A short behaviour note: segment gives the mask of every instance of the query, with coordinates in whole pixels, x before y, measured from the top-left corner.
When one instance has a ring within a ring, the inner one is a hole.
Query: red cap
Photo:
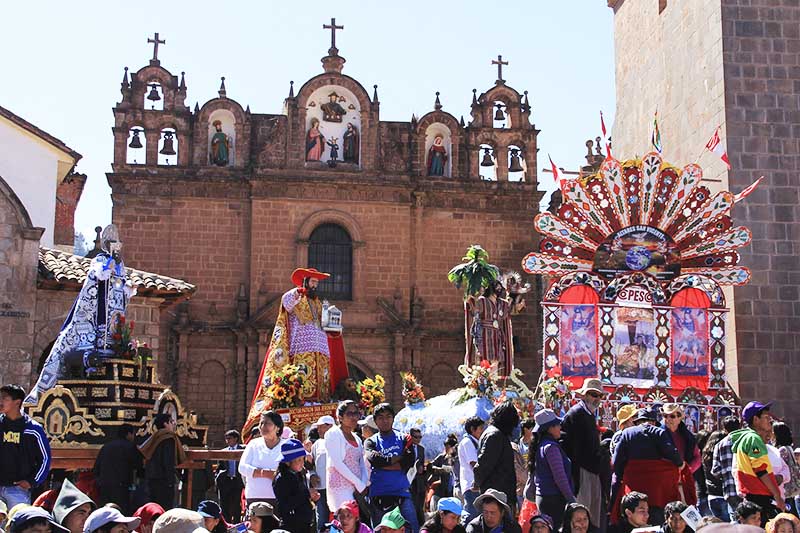
[[[165,513],[163,507],[156,503],[150,502],[137,509],[133,516],[141,519],[141,525],[147,525],[152,524],[159,516]]]
[[[33,506],[42,508],[52,513],[59,491],[57,490],[51,489],[46,491],[39,495],[33,503]]]
[[[354,500],[347,500],[341,504],[340,509],[347,509],[352,515],[358,519],[360,515],[359,514],[359,508],[358,503]]]

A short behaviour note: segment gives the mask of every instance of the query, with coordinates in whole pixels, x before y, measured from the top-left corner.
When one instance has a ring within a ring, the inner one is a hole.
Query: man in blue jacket
[[[0,497],[10,509],[20,503],[30,504],[30,489],[41,485],[47,478],[50,470],[51,454],[49,442],[42,426],[20,411],[25,397],[25,391],[21,386],[12,384],[0,387]]]

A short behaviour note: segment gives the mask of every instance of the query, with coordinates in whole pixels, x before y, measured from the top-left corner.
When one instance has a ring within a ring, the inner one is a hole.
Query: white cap
[[[376,431],[378,431],[378,427],[374,421],[374,416],[372,415],[368,415],[367,417],[359,421],[358,424],[363,426],[367,426]]]
[[[281,437],[283,439],[289,439],[294,437],[295,433],[292,429],[287,426],[286,425],[283,429]]]
[[[324,415],[319,418],[317,422],[313,424],[313,428],[321,425],[335,425],[335,419],[330,415]]]
[[[118,509],[111,507],[100,507],[91,513],[87,518],[85,522],[83,532],[90,533],[112,522],[121,523],[127,526],[129,531],[135,530],[141,524],[141,519],[137,517],[125,517]]]

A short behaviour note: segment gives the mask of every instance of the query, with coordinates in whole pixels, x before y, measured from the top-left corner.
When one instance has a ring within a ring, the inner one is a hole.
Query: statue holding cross
[[[502,59],[502,55],[498,55],[497,60],[492,60],[492,65],[497,65],[498,69],[498,77],[497,81],[499,82],[503,82],[505,81],[502,76],[502,67],[505,65],[509,65],[509,61],[503,61]]]
[[[166,40],[159,40],[159,33],[155,31],[153,39],[148,38],[146,42],[151,43],[154,45],[152,62],[159,62],[158,57],[158,50],[159,44],[166,44]]]

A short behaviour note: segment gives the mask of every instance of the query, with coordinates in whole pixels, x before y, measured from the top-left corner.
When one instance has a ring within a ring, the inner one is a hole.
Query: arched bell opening
[[[164,95],[163,88],[159,82],[154,80],[147,83],[147,89],[144,97],[143,108],[147,110],[153,110],[160,111],[164,109]]]
[[[165,165],[165,166],[177,164],[178,158],[178,137],[177,137],[175,128],[163,128],[161,132],[159,143],[158,161],[158,165]]]
[[[524,182],[527,169],[522,148],[517,145],[508,145],[508,180],[514,182]]]
[[[498,129],[508,129],[512,127],[510,117],[506,103],[500,100],[497,100],[492,103],[494,109],[493,118],[493,128]]]
[[[478,154],[479,164],[479,174],[482,180],[491,181],[497,181],[497,174],[495,153],[494,146],[485,143],[480,145]]]
[[[147,142],[144,130],[142,127],[136,126],[129,129],[126,151],[126,164],[146,164],[146,146]]]

